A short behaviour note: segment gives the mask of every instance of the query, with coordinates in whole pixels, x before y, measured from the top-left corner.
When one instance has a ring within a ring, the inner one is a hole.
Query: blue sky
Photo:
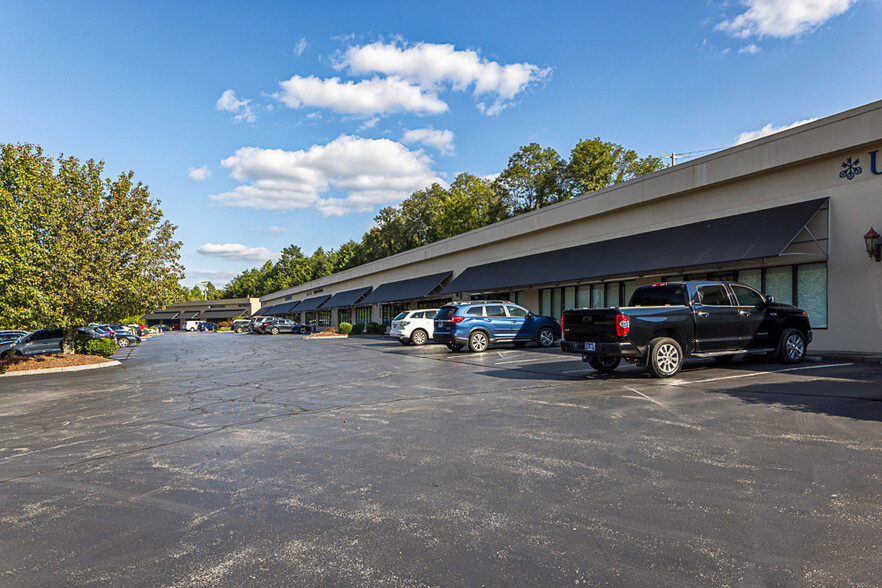
[[[349,2],[53,2],[0,0],[0,141],[41,144],[47,154],[104,160],[108,177],[131,169],[161,202],[163,213],[176,226],[189,286],[206,279],[219,286],[243,270],[261,265],[291,243],[307,252],[361,238],[378,210],[435,181],[449,182],[461,171],[483,176],[499,173],[517,148],[535,141],[566,156],[580,139],[599,137],[636,150],[640,155],[707,152],[799,122],[823,117],[882,98],[879,38],[882,25],[881,0],[771,0],[668,2]]]

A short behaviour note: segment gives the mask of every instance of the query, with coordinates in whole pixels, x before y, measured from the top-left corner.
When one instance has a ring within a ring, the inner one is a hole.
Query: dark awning
[[[441,294],[469,292],[563,282],[653,271],[750,260],[781,255],[815,215],[827,204],[827,198],[685,225],[553,251],[469,267],[442,290]]]
[[[371,291],[372,287],[368,286],[369,287],[360,288],[346,291],[335,294],[327,301],[322,305],[322,309],[328,309],[355,305],[360,300]]]
[[[206,319],[213,318],[219,318],[239,316],[246,316],[248,309],[246,308],[237,308],[214,309],[209,309],[201,312],[201,317]]]
[[[178,311],[155,311],[155,312],[142,316],[142,320],[164,320],[173,319],[177,317],[179,313]]]
[[[303,300],[296,308],[296,312],[309,311],[315,310],[331,297],[330,295],[322,295]]]
[[[270,305],[262,307],[258,311],[254,316],[270,316],[274,308],[280,305],[276,304],[277,305]]]
[[[367,304],[410,300],[427,297],[453,273],[449,271],[446,272],[383,284],[377,288],[360,303]]]
[[[290,313],[301,301],[297,300],[276,305],[272,307],[271,316],[278,316]]]
[[[186,311],[181,311],[179,318],[181,320],[191,320],[195,319],[199,316],[202,311],[198,310],[188,310]]]

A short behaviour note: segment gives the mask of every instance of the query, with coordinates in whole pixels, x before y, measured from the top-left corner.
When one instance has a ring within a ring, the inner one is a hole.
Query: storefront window
[[[616,307],[621,305],[620,298],[620,284],[617,282],[610,282],[605,285],[606,292],[605,296],[606,300],[606,305],[610,307]]]
[[[372,306],[364,306],[356,308],[356,321],[361,323],[366,324],[372,321]]]
[[[630,280],[628,281],[622,282],[624,304],[627,305],[629,302],[633,293],[636,288],[636,280]]]
[[[390,326],[393,318],[401,312],[407,309],[407,304],[403,303],[396,303],[394,304],[386,304],[382,305],[382,320],[384,325]]]
[[[331,326],[331,310],[321,310],[317,312],[317,325],[320,327],[326,327]]]
[[[551,303],[552,299],[552,294],[551,296],[552,289],[540,289],[540,315],[545,316],[550,316],[552,311]]]
[[[564,300],[563,309],[572,309],[576,307],[576,287],[572,286],[564,288]]]
[[[577,293],[577,303],[576,301],[577,308],[590,308],[591,304],[591,286],[588,285],[578,286]]]
[[[591,307],[594,308],[601,308],[605,306],[604,297],[605,297],[604,284],[596,284],[591,287],[592,294]]]
[[[352,312],[350,308],[342,308],[338,310],[338,324],[344,322],[351,323]]]
[[[816,263],[797,266],[797,305],[808,313],[811,328],[827,328],[827,270],[826,263]]]
[[[749,270],[740,270],[738,273],[737,281],[741,283],[752,287],[758,291],[762,291],[762,269],[751,269]]]
[[[793,304],[793,266],[767,268],[765,275],[765,294],[773,296],[778,303]]]

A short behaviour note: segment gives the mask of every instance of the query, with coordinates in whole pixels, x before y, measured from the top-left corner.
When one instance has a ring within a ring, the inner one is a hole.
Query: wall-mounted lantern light
[[[871,227],[869,231],[864,236],[866,248],[869,257],[875,259],[878,263],[882,257],[882,237]]]

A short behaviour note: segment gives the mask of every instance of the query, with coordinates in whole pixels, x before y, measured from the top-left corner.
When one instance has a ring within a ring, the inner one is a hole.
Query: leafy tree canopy
[[[156,308],[174,299],[179,293],[178,280],[183,277],[183,269],[178,262],[181,243],[173,239],[175,227],[163,219],[159,201],[151,199],[147,185],[133,182],[134,172],[120,174],[116,180],[102,179],[103,163],[89,160],[82,164],[77,158],[60,156],[57,162],[45,156],[39,146],[3,144],[0,148],[0,322],[4,327],[30,329],[46,327],[64,328],[65,332],[64,350],[71,354],[77,326],[94,322],[111,322]]]

